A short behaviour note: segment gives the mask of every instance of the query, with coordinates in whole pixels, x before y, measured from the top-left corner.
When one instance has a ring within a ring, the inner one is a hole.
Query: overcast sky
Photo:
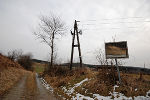
[[[52,12],[57,15],[58,15],[65,21],[68,28],[66,35],[59,39],[55,41],[57,45],[57,50],[59,58],[59,61],[63,62],[67,62],[70,58],[71,52],[71,45],[72,37],[69,30],[73,29],[73,24],[75,19],[82,22],[78,23],[80,29],[82,29],[83,33],[80,37],[81,47],[81,51],[84,63],[94,64],[98,64],[95,58],[95,51],[98,49],[104,49],[104,42],[108,42],[113,41],[113,37],[117,41],[127,41],[129,50],[129,59],[125,59],[126,65],[139,66],[143,67],[145,61],[146,67],[150,67],[150,8],[150,0],[0,0],[0,52],[7,54],[8,51],[16,49],[22,49],[26,53],[31,52],[35,58],[45,60],[47,60],[49,55],[50,49],[47,45],[40,43],[40,41],[36,39],[32,32],[38,24],[40,15],[48,15]],[[78,53],[76,48],[74,60],[78,62]]]

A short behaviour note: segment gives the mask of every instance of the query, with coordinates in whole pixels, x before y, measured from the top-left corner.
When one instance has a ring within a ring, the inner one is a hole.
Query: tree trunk
[[[51,65],[49,66],[53,67],[53,60],[54,48],[54,32],[52,38],[52,39],[51,52]]]

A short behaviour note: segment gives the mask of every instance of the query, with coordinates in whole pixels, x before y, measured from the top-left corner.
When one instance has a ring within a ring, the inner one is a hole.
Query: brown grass
[[[65,94],[61,88],[61,86],[65,86],[67,88],[75,86],[73,85],[77,83],[78,83],[84,79],[87,78],[93,77],[95,73],[91,73],[91,70],[88,68],[76,68],[71,71],[70,72],[69,68],[68,68],[59,67],[54,70],[56,71],[52,71],[52,70],[48,73],[44,75],[44,79],[53,87],[56,94],[62,95],[66,98],[70,99],[70,97],[66,94]]]
[[[22,67],[16,62],[12,61],[6,57],[0,54],[0,70],[1,68],[0,72],[2,72],[4,70],[9,68],[10,67],[20,68],[23,69],[23,67]]]
[[[37,89],[36,81],[35,74],[36,73],[29,72],[28,73],[25,85],[26,88],[25,95],[26,100],[32,100],[36,99]]]
[[[90,80],[84,83],[79,87],[75,88],[75,92],[81,93],[82,94],[86,96],[90,96],[92,97],[91,93],[94,93],[99,94],[105,96],[109,96],[111,91],[112,92],[113,92],[113,88],[116,84],[120,86],[117,88],[116,87],[116,92],[122,93],[126,96],[130,97],[137,96],[145,96],[147,91],[150,90],[150,75],[142,75],[142,79],[140,79],[140,75],[138,74],[133,74],[121,73],[122,84],[120,85],[118,83],[118,78],[116,70],[114,72],[110,69],[101,69],[98,71],[92,71],[92,70],[88,68],[80,69],[75,69],[72,71],[67,70],[69,69],[58,69],[62,71],[59,71],[56,69],[57,71],[53,71],[44,75],[45,80],[53,87],[55,92],[56,92],[60,95],[62,95],[66,98],[70,99],[70,97],[64,93],[61,87],[61,86],[65,86],[67,89],[74,86],[74,84],[78,83],[84,79],[86,78],[90,79]],[[58,71],[59,73],[55,73]],[[137,91],[134,90],[137,89]],[[65,71],[67,72],[62,72]],[[72,95],[74,95],[73,93]],[[114,73],[116,74],[113,74]]]
[[[2,70],[4,71],[0,72],[0,95],[4,94],[7,90],[11,88],[24,74],[26,72],[22,69],[14,68],[15,67],[10,67],[6,70]]]
[[[73,69],[72,71],[68,70],[70,69],[66,67],[54,67],[56,68],[51,68],[51,70],[44,75],[45,80],[49,83],[54,87],[58,87],[66,85],[70,80],[79,78],[81,76],[86,75],[88,70],[85,68],[81,68],[83,69],[79,68]]]
[[[139,96],[145,96],[146,94],[150,89],[150,75],[142,75],[142,79],[140,79],[140,75],[138,74],[133,74],[121,73],[122,84],[120,85],[118,84],[119,86],[120,87],[116,88],[116,92],[122,93],[123,94],[128,97]],[[87,89],[91,93],[95,93],[105,96],[111,95],[109,94],[110,90],[112,93],[113,89],[113,86],[118,83],[112,84],[114,83],[110,83],[108,82],[113,82],[112,78],[113,77],[108,75],[110,74],[104,74],[103,72],[99,71],[96,76],[97,76],[97,77],[93,79],[85,85],[83,87]],[[137,89],[137,91],[134,90]],[[116,79],[115,81],[117,81]]]
[[[2,95],[6,92],[24,75],[25,71],[18,63],[12,61],[6,57],[0,54],[0,95]]]
[[[108,96],[111,90],[112,92],[113,88],[114,83],[115,85],[114,81],[113,74],[112,75],[111,70],[105,69],[101,69],[96,73],[94,74],[93,78],[91,77],[92,79],[88,82],[86,83],[88,84],[84,84],[83,87],[83,88],[88,89],[87,93],[84,94],[93,93],[99,94],[104,96]],[[94,71],[91,71],[91,73],[94,73]]]
[[[122,84],[118,89],[117,87],[117,91],[126,95],[127,96],[133,96],[131,97],[136,96],[145,96],[147,91],[149,91],[150,89],[150,75],[142,75],[142,79],[141,80],[140,75],[136,74],[130,74],[122,73],[121,76],[122,80]],[[134,90],[137,89],[137,91]]]

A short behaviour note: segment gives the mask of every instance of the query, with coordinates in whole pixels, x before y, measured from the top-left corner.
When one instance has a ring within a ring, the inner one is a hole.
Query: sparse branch
[[[56,40],[55,35],[63,35],[65,30],[65,24],[60,18],[53,15],[49,16],[41,16],[40,19],[39,28],[38,26],[39,31],[38,32],[34,32],[34,34],[38,39],[42,39],[40,40],[45,43],[50,47],[51,51],[51,66],[53,66],[54,54],[55,50],[54,52],[54,48],[55,40],[54,42],[55,38]]]
[[[107,65],[108,63],[108,62],[105,57],[105,55],[103,50],[99,49],[96,54],[96,58],[98,62],[102,65]]]

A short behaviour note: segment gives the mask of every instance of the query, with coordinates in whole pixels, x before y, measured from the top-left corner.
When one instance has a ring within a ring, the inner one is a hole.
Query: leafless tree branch
[[[55,50],[54,52],[54,40],[56,39],[55,36],[56,35],[63,35],[65,30],[65,24],[60,18],[53,15],[49,16],[41,16],[40,19],[39,28],[38,26],[39,31],[38,32],[34,32],[34,34],[39,40],[40,38],[42,43],[43,42],[47,44],[51,49],[51,66],[53,66],[54,54]]]

